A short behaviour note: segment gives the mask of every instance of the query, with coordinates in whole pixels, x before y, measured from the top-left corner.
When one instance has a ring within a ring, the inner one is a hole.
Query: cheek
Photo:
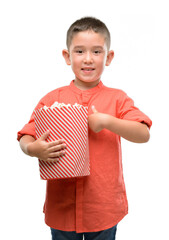
[[[80,65],[81,67],[80,63],[81,65],[81,60],[78,58],[73,59],[75,58],[71,59],[71,65],[73,69],[77,69]]]
[[[102,71],[104,69],[106,61],[102,61],[104,60],[100,61],[99,61],[97,65],[98,66],[98,70]]]
[[[96,60],[97,64],[101,67],[104,67],[106,63],[106,56],[104,56],[106,55],[102,56]]]

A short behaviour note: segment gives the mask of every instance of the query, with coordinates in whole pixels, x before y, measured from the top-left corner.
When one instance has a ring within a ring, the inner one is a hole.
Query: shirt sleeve
[[[22,136],[25,135],[30,135],[34,137],[36,139],[35,125],[34,118],[34,111],[45,106],[45,105],[49,107],[56,101],[58,101],[58,96],[59,92],[58,90],[60,89],[56,89],[52,91],[45,95],[39,102],[35,108],[28,123],[26,124],[25,125],[17,134],[17,140],[19,141]]]
[[[30,119],[28,123],[24,125],[24,126],[17,134],[17,140],[19,141],[23,135],[30,135],[34,137],[36,139],[35,125],[34,118],[34,111],[33,112]],[[43,101],[40,101],[37,105],[34,110],[39,109],[40,108],[44,106],[44,105]]]
[[[118,108],[117,113],[118,111],[118,117],[121,119],[135,121],[147,124],[148,127],[150,128],[152,126],[152,122],[150,118],[145,114],[141,111],[134,105],[134,101],[129,97],[128,97],[126,93],[122,92],[121,96],[118,102]]]

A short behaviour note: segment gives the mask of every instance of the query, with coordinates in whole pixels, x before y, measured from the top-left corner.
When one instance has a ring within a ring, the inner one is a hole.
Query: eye
[[[96,55],[98,55],[102,52],[99,50],[94,50],[94,54]]]
[[[83,50],[76,50],[75,52],[78,54],[82,54],[83,52]]]

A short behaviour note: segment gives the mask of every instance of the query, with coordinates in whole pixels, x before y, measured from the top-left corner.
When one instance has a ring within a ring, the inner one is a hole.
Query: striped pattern
[[[88,141],[88,125],[87,121],[88,115],[88,111],[87,107],[78,107],[72,105],[68,107],[64,106],[60,108],[49,108],[45,110],[43,108],[39,109],[34,112],[35,120],[35,125],[36,135],[38,139],[42,134],[48,130],[50,130],[50,136],[45,141],[54,141],[60,139],[64,139],[67,146],[66,151],[66,155],[59,158],[59,162],[50,162],[39,160],[40,175],[42,179],[46,180],[53,179],[73,177],[82,176],[86,176],[90,174],[89,158]]]

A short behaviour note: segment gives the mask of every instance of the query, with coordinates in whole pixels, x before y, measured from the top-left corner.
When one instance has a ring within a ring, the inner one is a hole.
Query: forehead
[[[100,46],[105,47],[106,45],[106,43],[104,35],[100,33],[96,33],[96,32],[89,30],[91,31],[84,31],[76,33],[73,37],[70,45],[70,49],[71,47],[82,46]]]

